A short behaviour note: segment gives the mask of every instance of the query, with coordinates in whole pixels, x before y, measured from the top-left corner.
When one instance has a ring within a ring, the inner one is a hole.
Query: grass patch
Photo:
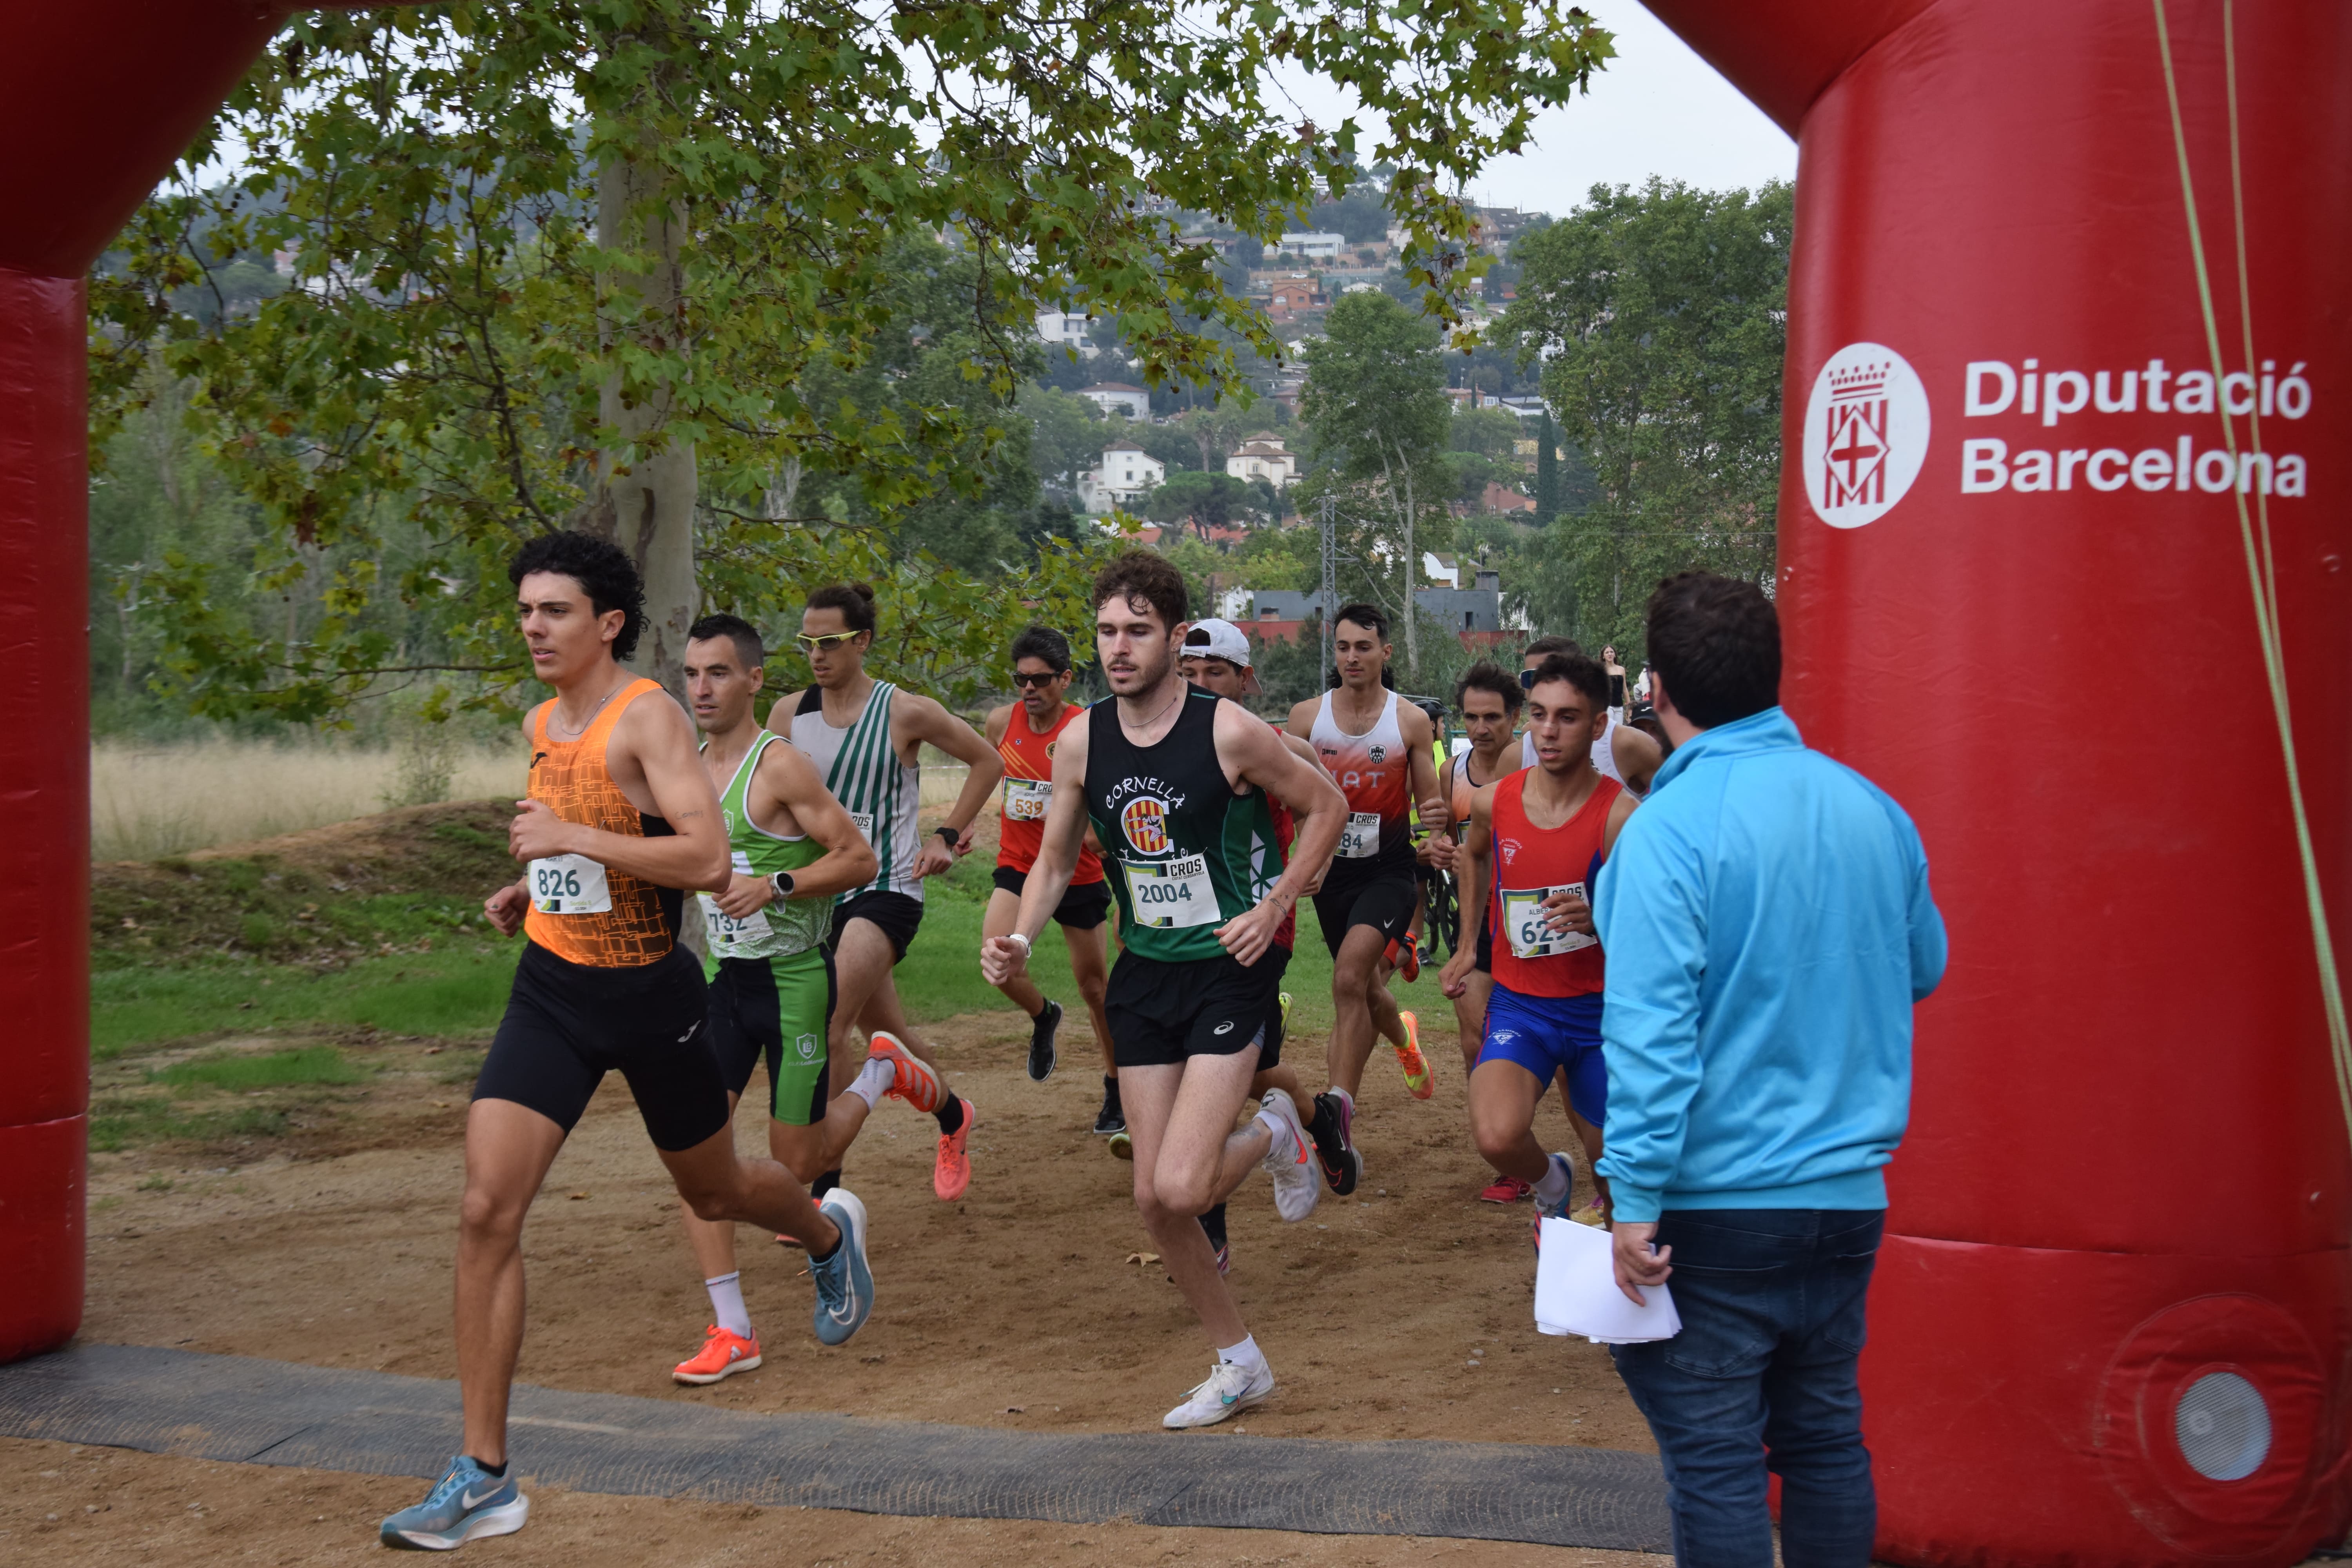
[[[107,1095],[94,1103],[89,1122],[89,1148],[99,1152],[115,1152],[130,1147],[165,1142],[215,1142],[231,1140],[279,1136],[286,1131],[287,1116],[284,1110],[264,1106],[247,1106],[226,1110],[185,1112],[167,1099]]]
[[[341,1085],[364,1081],[368,1075],[352,1064],[334,1047],[318,1046],[265,1055],[232,1054],[201,1058],[146,1073],[147,1081],[187,1089],[246,1091],[296,1085]]]
[[[194,965],[99,971],[92,973],[91,1031],[93,1058],[102,1062],[164,1042],[230,1031],[257,1033],[291,1026],[365,1027],[399,1035],[477,1035],[493,1029],[505,1005],[520,942],[467,943],[369,958],[327,972],[289,965]]]

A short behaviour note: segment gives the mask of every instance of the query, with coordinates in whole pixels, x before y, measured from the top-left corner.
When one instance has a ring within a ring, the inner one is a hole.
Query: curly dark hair
[[[611,649],[615,659],[625,663],[634,657],[645,623],[645,593],[642,576],[627,553],[611,542],[572,531],[540,534],[523,544],[509,563],[509,583],[518,588],[525,576],[541,572],[571,576],[587,595],[596,615],[620,610],[625,615],[623,626]]]
[[[1457,682],[1454,703],[1458,710],[1468,690],[1476,689],[1493,693],[1502,701],[1507,715],[1517,715],[1523,703],[1523,690],[1517,678],[1491,661],[1480,661],[1466,668]]]
[[[1129,549],[1118,555],[1098,572],[1093,584],[1093,605],[1097,609],[1115,598],[1130,607],[1139,603],[1147,605],[1159,615],[1167,632],[1189,619],[1189,592],[1181,571],[1164,557],[1146,549]]]

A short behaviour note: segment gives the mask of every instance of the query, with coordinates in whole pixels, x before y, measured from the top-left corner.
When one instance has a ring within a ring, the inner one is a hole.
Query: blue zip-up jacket
[[[1907,1126],[1914,1005],[1937,985],[1948,960],[1945,927],[1929,891],[1927,860],[1915,826],[1893,799],[1857,773],[1804,746],[1793,722],[1777,707],[1702,732],[1673,752],[1622,833],[1596,886],[1593,915],[1607,961],[1602,1029],[1609,1089],[1601,1173],[1611,1179],[1613,1219],[1654,1222],[1664,1208],[1883,1208],[1887,1202],[1882,1171]]]

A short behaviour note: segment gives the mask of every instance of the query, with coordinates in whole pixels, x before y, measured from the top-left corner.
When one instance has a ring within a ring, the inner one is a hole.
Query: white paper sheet
[[[1538,1331],[1558,1335],[1582,1334],[1600,1343],[1635,1343],[1668,1339],[1679,1332],[1681,1323],[1666,1285],[1642,1288],[1647,1303],[1637,1306],[1620,1290],[1614,1279],[1612,1235],[1608,1230],[1549,1216],[1542,1223],[1534,1314]]]

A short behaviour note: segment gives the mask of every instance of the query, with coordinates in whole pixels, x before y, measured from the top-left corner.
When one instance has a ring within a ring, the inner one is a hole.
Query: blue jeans
[[[1767,1469],[1781,1478],[1781,1552],[1786,1568],[1867,1568],[1876,1523],[1869,1454],[1862,1442],[1857,1360],[1864,1340],[1865,1299],[1884,1223],[1884,1210],[1678,1210],[1663,1213],[1654,1242],[1673,1249],[1669,1287],[1684,1327],[1674,1340],[1611,1347],[1615,1364],[1658,1444],[1669,1489],[1675,1560],[1688,1568],[1773,1568],[1773,1539],[1767,1499]]]

